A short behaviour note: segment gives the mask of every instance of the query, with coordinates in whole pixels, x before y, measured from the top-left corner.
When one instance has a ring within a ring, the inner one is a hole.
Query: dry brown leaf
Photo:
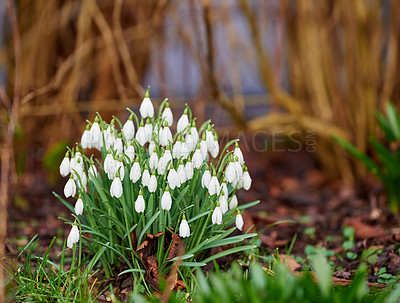
[[[181,238],[176,234],[172,234],[172,242],[170,248],[170,250],[166,259],[166,260],[170,260],[178,256],[182,256],[184,253],[184,247]]]
[[[386,235],[385,231],[382,227],[378,226],[374,226],[368,225],[362,222],[361,219],[357,218],[345,218],[344,223],[346,226],[353,227],[355,231],[355,237],[358,239],[368,239],[381,237]]]
[[[279,254],[279,258],[281,262],[281,263],[285,263],[288,267],[292,273],[296,272],[298,268],[302,267],[301,266],[293,257],[283,254]]]

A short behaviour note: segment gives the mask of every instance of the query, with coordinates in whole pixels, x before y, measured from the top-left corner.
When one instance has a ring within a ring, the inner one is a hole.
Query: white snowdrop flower
[[[201,152],[200,145],[199,143],[193,155],[192,160],[193,164],[196,169],[199,169],[203,163],[203,156]]]
[[[114,145],[116,141],[116,133],[115,129],[108,135],[107,136],[105,140],[106,144],[106,148],[107,150],[111,148],[109,147],[113,147],[115,150]]]
[[[190,152],[189,151],[187,146],[185,142],[182,141],[181,144],[179,152],[179,154],[178,158],[182,158],[181,157],[184,159],[187,159],[189,155]]]
[[[186,162],[185,167],[185,171],[187,180],[191,180],[193,178],[194,172],[194,166],[191,160],[189,159],[190,160]]]
[[[152,155],[155,149],[156,145],[155,140],[154,142],[154,138],[150,141],[148,149],[150,155]]]
[[[143,119],[140,123],[140,125],[135,137],[139,144],[142,146],[147,142],[147,137],[146,132],[144,128],[144,126]]]
[[[70,172],[70,163],[69,152],[67,152],[60,165],[59,171],[60,169],[60,174],[62,177],[66,177]]]
[[[71,230],[67,239],[67,247],[69,248],[73,248],[73,244],[78,242],[80,237],[79,230],[76,224],[74,224],[71,229]]]
[[[179,176],[177,172],[174,168],[172,164],[171,163],[170,169],[168,173],[167,180],[169,185],[171,189],[175,189],[175,187],[180,187],[181,185]]]
[[[129,159],[131,163],[134,159],[135,155],[135,148],[133,142],[131,142],[131,143],[125,151],[125,154]]]
[[[147,165],[146,165],[142,175],[142,183],[144,186],[148,186],[149,184],[150,179],[150,175]]]
[[[123,142],[121,136],[119,135],[114,142],[114,150],[115,150],[117,155],[122,154],[123,150]]]
[[[179,236],[182,238],[189,237],[190,235],[190,228],[186,219],[184,215],[179,228]]]
[[[104,171],[107,175],[108,174],[113,170],[114,160],[112,153],[111,155],[111,150],[109,150],[107,156],[105,158],[103,166],[104,167]]]
[[[185,183],[187,180],[187,178],[185,168],[182,160],[181,160],[177,170],[177,175],[178,173],[179,179],[181,184]]]
[[[73,174],[77,171],[83,170],[83,159],[80,152],[78,151],[76,151],[75,155],[73,155],[70,161],[70,173]]]
[[[184,112],[180,118],[179,119],[177,123],[177,132],[182,133],[189,124],[189,121],[187,113],[187,108],[185,108]]]
[[[199,136],[196,126],[194,118],[191,124],[190,132],[191,132],[193,140],[196,142],[196,143],[195,147],[199,141]]]
[[[216,176],[216,173],[214,172],[211,178],[209,183],[208,188],[209,193],[211,196],[217,194],[220,190],[220,185],[218,180]]]
[[[172,163],[172,155],[170,150],[168,146],[166,151],[165,149],[165,151],[164,154],[163,154],[158,163],[157,170],[158,174],[162,175],[164,174],[167,167],[168,164],[169,166],[169,163]]]
[[[110,193],[112,197],[120,198],[122,195],[123,190],[122,185],[122,183],[120,177],[117,175],[115,179],[113,181],[110,188]]]
[[[102,134],[98,121],[98,117],[96,117],[90,129],[90,132],[92,140],[92,145],[94,146],[101,147],[103,143],[102,141],[103,140],[102,135]]]
[[[72,175],[71,176],[68,180],[64,188],[64,194],[66,198],[73,196],[75,196],[76,192],[76,185]]]
[[[218,156],[219,152],[219,145],[217,135],[216,136],[215,134],[214,139],[212,143],[212,149],[210,151],[211,156],[214,158],[216,158]]]
[[[229,209],[235,209],[233,208],[237,207],[238,203],[238,200],[236,195],[233,195],[229,204]]]
[[[191,133],[191,132],[190,128],[186,135],[185,139],[185,143],[189,152],[193,152],[196,148],[197,142]]]
[[[180,157],[181,151],[180,153],[182,143],[179,138],[178,136],[178,138],[174,145],[173,146],[172,155],[174,159],[179,159]]]
[[[145,96],[142,102],[139,110],[141,115],[143,119],[148,117],[152,118],[154,115],[154,108],[152,103],[149,97],[149,88],[151,87],[148,87],[148,89],[145,94]]]
[[[168,145],[168,143],[173,141],[173,139],[171,131],[169,127],[167,126],[163,126],[160,128],[159,135],[159,141],[160,145],[164,147]]]
[[[209,186],[209,185],[211,178],[211,174],[208,167],[207,167],[204,173],[203,174],[201,182],[202,187],[204,188],[208,188]]]
[[[225,177],[224,177],[227,182],[230,183],[234,182],[235,178],[236,180],[235,165],[233,161],[232,156],[225,170]]]
[[[236,226],[239,230],[242,230],[243,228],[244,223],[243,218],[239,211],[238,210],[235,222]]]
[[[168,126],[172,126],[173,122],[173,114],[171,110],[168,102],[166,102],[164,111],[163,111],[162,115],[162,119],[166,119],[165,120],[168,124]]]
[[[214,136],[212,132],[212,128],[210,124],[209,124],[206,131],[206,137],[207,149],[209,152],[213,149],[214,141]]]
[[[224,214],[228,211],[228,207],[227,196],[224,191],[222,191],[218,201],[219,202],[222,213]]]
[[[149,161],[149,166],[151,171],[152,171],[156,168],[157,168],[159,160],[158,161],[158,156],[156,150],[154,150],[151,154]]]
[[[93,181],[93,178],[96,178],[98,174],[97,168],[96,167],[94,163],[95,162],[91,162],[91,164],[89,168],[88,175],[90,180]]]
[[[155,175],[155,171],[150,177],[148,187],[147,185],[149,192],[154,193],[156,191],[157,187],[157,179]]]
[[[133,115],[131,114],[128,119],[123,126],[122,131],[125,137],[128,142],[132,140],[134,138],[135,132],[135,127],[133,121]]]
[[[79,188],[84,189],[86,189],[87,183],[87,178],[85,173],[84,173],[82,169],[79,173],[74,175],[74,179]]]
[[[162,196],[161,201],[161,209],[169,211],[171,208],[172,202],[172,198],[170,194],[168,184]]]
[[[142,193],[142,189],[141,191],[140,189],[139,194],[135,202],[135,209],[137,213],[141,213],[144,212],[145,208],[145,202]]]
[[[244,168],[243,179],[243,187],[245,190],[249,190],[251,186],[252,180],[248,171],[247,167]]]
[[[84,207],[83,202],[81,197],[80,195],[77,201],[76,201],[74,209],[76,214],[77,215],[81,215],[83,212]]]
[[[206,160],[208,155],[207,142],[205,138],[205,133],[203,133],[203,137],[200,143],[200,147],[201,153],[203,157],[203,161],[205,161]]]
[[[112,156],[112,157],[109,161],[108,170],[107,175],[110,180],[113,180],[115,177],[117,170],[118,167],[119,169],[118,162],[114,156]]]
[[[144,127],[145,132],[146,136],[146,142],[151,142],[153,131],[153,126],[149,118],[148,118]]]
[[[88,125],[83,133],[81,138],[81,142],[82,148],[87,149],[92,147],[92,141],[93,143],[92,135],[89,129],[89,125]]]
[[[240,165],[243,165],[244,163],[244,159],[241,149],[240,150],[239,145],[237,141],[235,144],[234,154],[233,152],[233,154],[238,157],[238,158]]]
[[[134,183],[136,183],[139,179],[141,176],[141,169],[138,161],[139,160],[135,161],[131,169],[130,174],[130,180]]]
[[[214,224],[221,225],[222,223],[222,212],[220,206],[219,207],[217,203],[217,207],[214,210],[212,214],[212,223]]]

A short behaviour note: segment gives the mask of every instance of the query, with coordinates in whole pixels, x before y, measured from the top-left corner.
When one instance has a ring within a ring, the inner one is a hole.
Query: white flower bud
[[[240,149],[238,144],[236,141],[235,146],[235,147],[233,155],[238,157],[238,158],[240,165],[243,165],[244,161],[244,159],[241,149]]]
[[[195,126],[194,121],[192,124],[192,128],[191,126],[190,131],[192,135],[193,141],[196,142],[195,147],[199,141],[199,135],[196,127]]]
[[[153,171],[158,165],[158,156],[155,150],[154,150],[150,157],[149,162],[149,166],[151,171]]]
[[[83,133],[81,138],[81,142],[82,148],[87,149],[92,147],[92,141],[93,143],[92,135],[89,129],[87,127]]]
[[[139,144],[142,146],[147,142],[147,137],[146,132],[142,123],[138,130],[135,137]]]
[[[151,140],[149,144],[148,150],[150,155],[154,152],[156,146],[156,142],[155,144],[154,140]]]
[[[97,177],[98,173],[96,166],[95,167],[94,163],[92,163],[89,168],[88,175],[90,180],[93,181],[93,178]]]
[[[212,223],[215,224],[219,225],[222,224],[222,214],[221,210],[219,206],[217,206],[214,210],[212,214]]]
[[[236,227],[240,230],[244,229],[243,228],[244,223],[243,218],[239,211],[238,211],[235,222],[236,223]]]
[[[62,177],[66,177],[70,172],[70,160],[67,153],[62,161],[60,165],[60,174]]]
[[[220,185],[218,180],[214,172],[213,176],[211,178],[209,183],[208,188],[209,193],[211,196],[217,194],[220,190]]]
[[[141,175],[141,169],[139,164],[140,163],[135,161],[135,162],[132,167],[130,173],[130,180],[134,183],[136,183],[139,179]]]
[[[122,129],[122,131],[125,137],[128,142],[132,140],[134,138],[135,134],[135,128],[134,124],[132,120],[132,114],[127,121],[125,123]]]
[[[144,127],[146,138],[146,142],[151,142],[152,135],[153,131],[153,126],[148,118],[147,121]]]
[[[215,136],[213,141],[212,141],[211,147],[212,145],[212,147],[210,151],[211,156],[214,158],[216,158],[218,156],[219,152],[219,145],[218,140]]]
[[[208,155],[207,153],[208,151],[207,146],[207,142],[205,140],[201,140],[200,144],[200,148],[203,159],[204,162],[206,160]]]
[[[229,209],[234,209],[238,204],[238,200],[236,195],[233,195],[229,204]]]
[[[78,242],[80,236],[78,227],[74,224],[71,229],[71,230],[67,239],[67,247],[69,248],[73,248],[73,244]]]
[[[78,200],[77,200],[74,208],[76,215],[81,215],[83,212],[84,207],[83,202],[80,196]]]
[[[142,182],[143,186],[148,186],[149,184],[150,178],[150,174],[147,167],[146,166],[144,172],[143,170],[142,178]]]
[[[121,154],[123,151],[123,142],[121,137],[117,137],[119,138],[115,138],[117,139],[115,140],[113,145],[114,149],[115,150],[117,155]]]
[[[169,170],[167,178],[168,183],[171,189],[175,189],[175,187],[180,187],[181,185],[179,176],[176,170],[174,169],[172,165],[171,166],[172,168]]]
[[[201,182],[203,188],[208,188],[209,186],[209,185],[211,178],[211,174],[208,168],[207,168],[203,174]]]
[[[203,156],[201,152],[200,147],[198,147],[195,151],[193,155],[193,156],[192,160],[195,168],[198,169],[200,168],[203,163]]]
[[[159,135],[159,141],[160,145],[164,147],[168,145],[168,143],[173,141],[173,139],[171,131],[169,127],[167,126],[163,126],[160,128]]]
[[[134,159],[135,155],[135,149],[133,143],[128,146],[129,147],[125,150],[125,154],[129,159],[131,163]]]
[[[144,212],[145,208],[145,203],[144,199],[142,195],[142,192],[140,191],[136,201],[135,202],[135,208],[136,212],[140,213]]]
[[[181,133],[182,132],[186,129],[185,128],[189,125],[189,121],[188,116],[185,112],[187,111],[185,108],[185,110],[181,117],[179,119],[177,125],[177,132]]]
[[[120,198],[122,195],[123,190],[122,185],[121,179],[118,177],[116,177],[113,181],[110,188],[110,193],[112,197]]]
[[[179,229],[179,236],[182,238],[189,237],[190,235],[190,229],[187,220],[184,218],[181,222]]]
[[[170,108],[168,103],[167,103],[165,108],[162,114],[162,119],[166,119],[165,120],[168,124],[168,126],[172,126],[173,122],[173,114]]]
[[[227,196],[224,191],[222,191],[218,201],[219,202],[222,213],[224,214],[228,211],[228,207]]]
[[[142,102],[139,110],[141,115],[143,119],[148,117],[152,118],[154,115],[154,108],[152,103],[149,97],[149,92],[148,89]]]
[[[194,168],[193,164],[190,160],[186,163],[185,167],[185,171],[187,180],[191,180],[193,178],[194,172]]]
[[[98,122],[95,120],[90,129],[90,133],[92,140],[92,144],[94,148],[95,146],[98,148],[102,146],[103,144],[102,140],[103,140],[101,131]],[[96,118],[97,120],[97,117]]]
[[[185,183],[187,180],[187,178],[185,168],[183,163],[182,160],[178,167],[177,172],[181,184]]]
[[[154,193],[156,191],[157,187],[157,180],[155,175],[153,173],[150,177],[148,184],[148,188],[149,192]]]
[[[73,178],[69,178],[64,188],[64,194],[66,198],[73,196],[75,196],[76,192],[76,186],[75,182]]]
[[[169,211],[171,207],[172,203],[172,199],[169,191],[168,188],[164,192],[161,199],[161,207],[164,211],[165,210]]]
[[[245,190],[249,190],[251,186],[252,180],[248,171],[247,168],[246,168],[243,174],[243,187]]]

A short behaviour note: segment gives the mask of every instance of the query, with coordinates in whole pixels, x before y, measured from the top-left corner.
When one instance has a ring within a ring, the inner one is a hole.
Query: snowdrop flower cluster
[[[85,217],[85,212],[91,209],[88,204],[106,200],[108,204],[129,213],[129,217],[140,226],[145,226],[141,222],[154,222],[153,232],[164,226],[179,233],[181,239],[190,237],[198,220],[207,220],[215,226],[234,222],[240,231],[243,227],[243,219],[238,207],[236,191],[242,188],[248,190],[251,186],[252,181],[237,141],[233,141],[222,150],[219,145],[218,135],[209,120],[198,128],[189,106],[185,108],[175,123],[174,116],[167,98],[156,112],[147,90],[139,109],[140,115],[129,109],[130,115],[124,124],[114,117],[109,124],[102,120],[99,114],[92,122],[88,122],[77,148],[68,150],[60,166],[60,173],[62,177],[70,176],[64,187],[65,198],[73,197],[77,199],[74,207],[75,215]],[[78,240],[76,224],[68,237],[68,247]],[[101,158],[94,160],[94,151],[101,151]],[[159,214],[159,221],[153,218],[154,214]]]

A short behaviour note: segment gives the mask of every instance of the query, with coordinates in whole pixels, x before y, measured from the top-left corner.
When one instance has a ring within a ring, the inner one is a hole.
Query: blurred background
[[[200,122],[211,118],[222,138],[240,137],[243,151],[248,153],[257,148],[259,152],[249,169],[266,195],[264,179],[252,167],[270,169],[263,159],[279,151],[276,144],[278,135],[281,148],[288,153],[275,166],[304,166],[304,158],[298,155],[306,153],[326,178],[343,180],[349,184],[366,177],[366,169],[333,140],[331,136],[339,136],[351,142],[363,152],[375,157],[368,144],[369,135],[382,139],[375,117],[376,110],[382,111],[389,100],[398,108],[400,97],[400,1],[391,0],[279,0],[50,0],[0,0],[0,98],[1,148],[1,184],[0,235],[4,240],[7,203],[18,209],[26,209],[31,202],[39,209],[43,200],[30,201],[23,197],[41,189],[51,194],[46,184],[60,184],[58,169],[67,145],[71,146],[79,140],[88,120],[92,120],[98,111],[107,122],[114,115],[125,121],[127,115],[126,107],[138,109],[147,86],[151,86],[150,95],[156,106],[167,96],[177,119],[187,102]],[[274,194],[272,185],[268,194]]]

